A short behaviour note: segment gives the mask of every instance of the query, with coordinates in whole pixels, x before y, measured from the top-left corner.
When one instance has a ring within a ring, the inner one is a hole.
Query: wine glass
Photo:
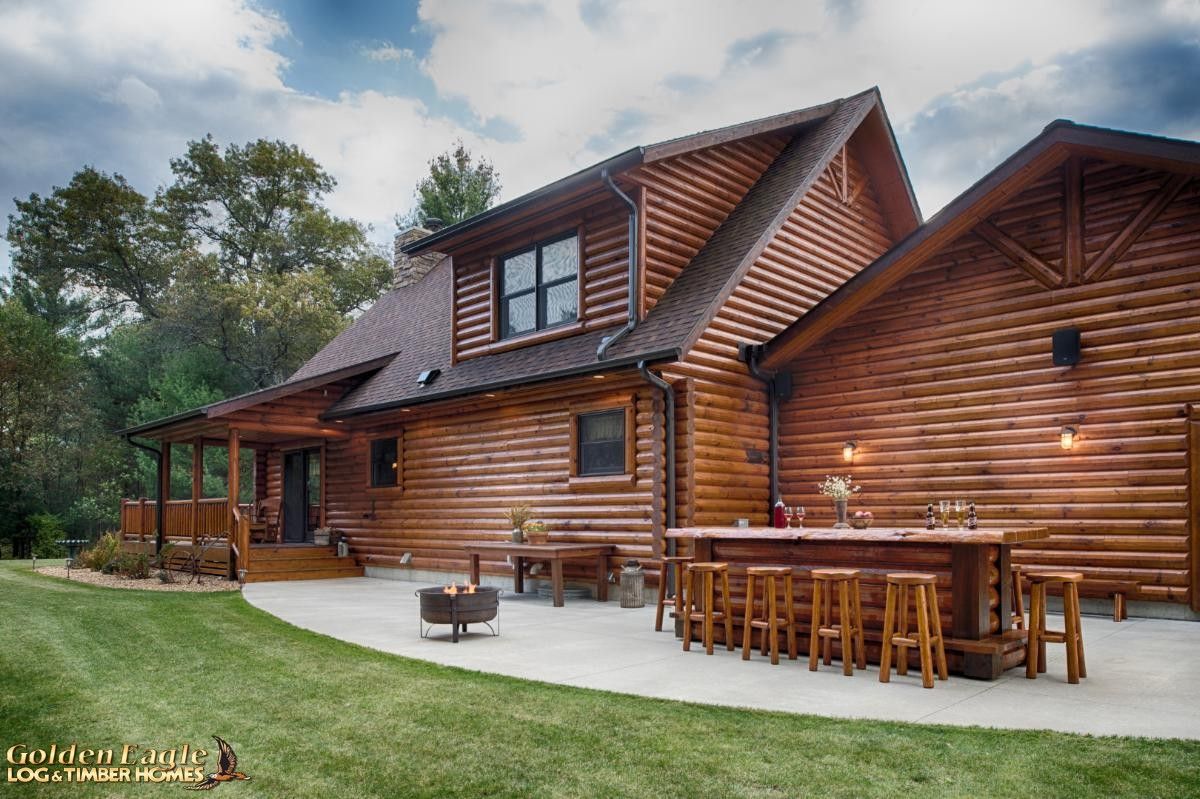
[[[939,503],[941,527],[944,529],[948,527],[950,504],[951,504],[949,500],[941,500]]]
[[[801,505],[794,508],[794,514],[793,519],[797,528],[803,528],[803,523],[806,513],[805,507]]]

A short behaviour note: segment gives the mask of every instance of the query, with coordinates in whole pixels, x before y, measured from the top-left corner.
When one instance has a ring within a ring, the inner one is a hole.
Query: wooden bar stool
[[[1011,564],[1011,591],[1012,595],[1011,610],[1011,624],[1013,628],[1020,630],[1025,629],[1023,594],[1023,581],[1022,566],[1018,564]]]
[[[1027,679],[1035,679],[1038,673],[1046,672],[1046,642],[1064,643],[1066,647],[1068,683],[1077,685],[1081,677],[1087,677],[1083,646],[1079,602],[1078,585],[1083,579],[1083,574],[1076,572],[1061,571],[1029,573],[1028,577],[1031,585],[1030,618],[1028,632],[1026,673]],[[1060,583],[1063,588],[1064,631],[1051,631],[1046,629],[1046,586]]]
[[[935,655],[938,679],[947,680],[948,673],[937,601],[935,575],[922,573],[900,572],[886,575],[886,597],[879,681],[890,682],[892,647],[896,646],[896,670],[899,675],[907,674],[908,658],[907,647],[914,646],[919,648],[923,688],[934,688],[933,670]],[[913,587],[917,629],[917,638],[910,638],[908,624],[908,588]]]
[[[742,651],[743,660],[750,660],[752,629],[760,629],[762,655],[770,654],[772,665],[779,665],[779,632],[782,627],[787,634],[789,660],[797,658],[796,626],[791,566],[747,567],[746,608],[745,612]],[[754,614],[754,607],[757,596],[755,579],[762,579],[763,613],[761,617]],[[780,615],[777,583],[781,579],[783,583],[783,616]]]
[[[712,655],[714,647],[714,621],[724,621],[726,642],[728,651],[734,651],[733,628],[727,563],[709,562],[688,563],[686,570],[684,623],[683,628],[683,651],[690,651],[692,621],[702,623],[702,638],[707,655]],[[722,610],[718,613],[715,608],[715,580],[718,574],[720,578],[722,602]],[[701,581],[702,587],[697,585],[697,580]]]
[[[678,617],[682,615],[684,604],[684,573],[686,566],[695,559],[691,556],[667,556],[658,560],[660,568],[660,575],[657,599],[655,630],[662,631],[665,607],[669,603],[673,605],[672,617]],[[673,571],[675,591],[673,595],[667,596],[667,575],[669,570]]]
[[[819,568],[811,571],[813,582],[812,616],[810,625],[809,664],[810,671],[817,671],[818,646],[823,640],[823,660],[826,666],[831,663],[832,640],[840,637],[844,676],[852,676],[855,663],[860,670],[866,668],[866,657],[862,625],[861,597],[859,586],[859,569]],[[833,623],[833,591],[835,584],[838,592],[838,623]]]

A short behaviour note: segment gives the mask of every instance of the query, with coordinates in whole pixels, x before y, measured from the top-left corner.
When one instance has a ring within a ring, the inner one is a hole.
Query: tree
[[[488,209],[498,196],[502,188],[498,175],[490,162],[482,158],[476,161],[460,139],[453,149],[439,155],[429,162],[429,175],[421,180],[415,190],[416,205],[412,221],[423,226],[428,219],[435,218],[446,224],[454,224]]]
[[[168,289],[184,243],[151,203],[120,175],[109,175],[86,166],[64,187],[55,187],[48,198],[33,194],[26,200],[15,200],[17,215],[10,215],[7,238],[12,248],[13,290],[31,310],[37,311],[57,328],[104,326],[131,309],[147,317],[156,317],[163,293]]]
[[[172,181],[146,196],[121,177],[84,166],[65,186],[18,201],[6,228],[14,265],[11,279],[0,282],[0,536],[31,528],[35,514],[51,512],[73,536],[93,534],[116,521],[119,497],[154,494],[154,472],[150,460],[111,434],[114,430],[282,380],[345,326],[350,316],[378,296],[391,277],[388,259],[360,223],[333,215],[324,203],[336,182],[315,160],[291,144],[261,140],[221,149],[210,137],[189,143],[183,155],[171,162]],[[212,464],[214,481],[225,466]]]
[[[391,277],[388,259],[359,223],[332,215],[323,200],[337,183],[312,157],[286,142],[261,140],[220,149],[210,136],[188,144],[185,155],[170,162],[175,180],[149,200],[121,178],[85,168],[48,198],[31,195],[9,219],[8,237],[14,252],[13,294],[28,308],[62,329],[70,323],[90,331],[107,330],[117,321],[142,320],[161,325],[158,333],[217,352],[236,376],[238,391],[281,381],[345,325],[347,316],[377,298]]]

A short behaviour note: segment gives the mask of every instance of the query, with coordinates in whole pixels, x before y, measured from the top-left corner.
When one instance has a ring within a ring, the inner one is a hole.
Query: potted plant
[[[844,477],[827,475],[824,481],[818,484],[818,489],[820,493],[832,499],[837,518],[834,528],[844,529],[850,526],[847,522],[847,509],[849,497],[861,491],[861,486],[854,485],[852,477],[848,475]]]
[[[330,527],[323,527],[313,530],[313,544],[320,546],[325,546],[329,545],[332,538],[338,535],[338,531],[334,528]]]
[[[545,523],[539,520],[532,520],[526,522],[523,527],[524,534],[530,543],[535,544],[543,544],[548,542],[548,529]]]
[[[515,543],[520,543],[524,540],[523,533],[523,527],[528,521],[531,515],[531,509],[529,505],[524,503],[511,505],[504,513],[505,519],[509,522],[512,532],[512,541]]]

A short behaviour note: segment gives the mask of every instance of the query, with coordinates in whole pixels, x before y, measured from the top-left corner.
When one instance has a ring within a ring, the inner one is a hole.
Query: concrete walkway
[[[500,601],[501,636],[494,638],[476,626],[457,645],[450,643],[448,626],[434,627],[432,639],[419,638],[416,583],[368,578],[335,580],[263,583],[244,586],[248,602],[298,627],[390,653],[463,668],[555,683],[659,698],[848,718],[869,718],[924,723],[1047,729],[1083,733],[1200,739],[1200,680],[1196,679],[1200,650],[1200,624],[1183,621],[1131,619],[1119,625],[1104,617],[1084,617],[1084,633],[1089,677],[1074,687],[1066,683],[1063,646],[1050,645],[1048,673],[1031,682],[1020,668],[991,683],[953,676],[930,691],[920,688],[919,671],[881,685],[874,666],[847,679],[837,663],[812,674],[803,658],[773,666],[757,653],[749,663],[721,648],[710,658],[698,647],[684,654],[674,634],[653,632],[653,608],[623,609],[614,601],[602,604],[589,599],[568,599],[565,608],[553,608],[548,599],[509,595]],[[1061,619],[1052,619],[1050,625],[1061,630]]]

